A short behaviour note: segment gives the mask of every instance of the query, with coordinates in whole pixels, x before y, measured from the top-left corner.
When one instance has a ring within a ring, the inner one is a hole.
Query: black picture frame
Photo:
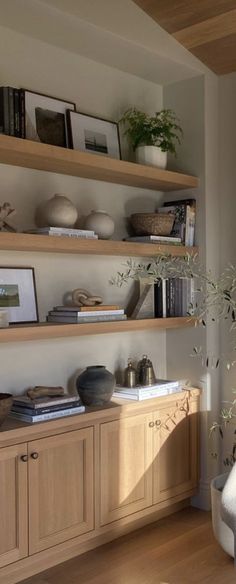
[[[24,119],[24,137],[29,140],[35,141],[61,147],[68,148],[69,146],[68,130],[66,116],[66,112],[68,109],[74,111],[76,110],[76,104],[61,98],[22,88],[20,91],[21,93],[23,115]]]
[[[102,118],[82,112],[67,110],[67,121],[69,141],[70,147],[73,149],[91,153],[121,160],[121,152],[119,128],[118,123],[107,119]],[[87,129],[86,126],[86,121],[88,122]]]
[[[0,309],[7,309],[10,325],[37,323],[39,322],[38,305],[36,287],[35,272],[33,267],[23,266],[0,266]],[[24,271],[30,276],[28,282],[20,281],[19,277]],[[3,301],[3,295],[7,296],[7,292],[12,294],[12,299],[7,299]],[[31,313],[31,318],[25,318],[29,309],[29,317]],[[24,292],[24,288],[27,284],[28,288]]]

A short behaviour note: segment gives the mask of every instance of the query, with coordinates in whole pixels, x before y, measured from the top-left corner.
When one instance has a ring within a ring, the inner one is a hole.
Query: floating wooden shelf
[[[76,336],[93,335],[109,333],[122,333],[130,331],[145,330],[149,331],[154,330],[160,330],[171,329],[196,326],[196,318],[184,317],[174,318],[153,319],[133,320],[129,319],[126,321],[89,323],[79,324],[60,324],[42,323],[34,325],[23,325],[11,326],[8,328],[0,329],[0,342],[6,342],[37,341],[46,339],[72,337]]]
[[[172,245],[139,243],[116,241],[93,240],[85,239],[26,234],[20,233],[14,233],[0,232],[0,250],[36,252],[43,252],[94,255],[121,256],[152,257],[163,254],[163,255],[184,256],[197,253],[197,247],[189,247]]]
[[[198,186],[198,177],[156,168],[96,155],[49,145],[13,137],[2,135],[0,137],[0,162],[6,164],[46,171],[98,180],[135,187],[164,191],[194,188]]]

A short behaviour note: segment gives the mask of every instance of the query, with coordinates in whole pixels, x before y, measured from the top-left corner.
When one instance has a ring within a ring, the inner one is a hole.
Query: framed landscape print
[[[66,110],[70,109],[75,110],[75,104],[63,100],[26,90],[22,90],[24,94],[25,128],[25,138],[31,140],[53,145],[63,147],[68,147],[68,139],[66,119]]]
[[[8,310],[9,323],[13,324],[20,323],[29,323],[38,322],[38,314],[36,292],[35,284],[34,269],[30,267],[0,267],[0,309],[3,308]]]
[[[119,159],[121,158],[118,124],[95,117],[73,111],[68,111],[67,114],[68,127],[71,146],[73,149]]]

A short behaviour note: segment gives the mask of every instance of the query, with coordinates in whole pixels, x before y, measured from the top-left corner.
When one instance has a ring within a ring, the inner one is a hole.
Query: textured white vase
[[[212,515],[212,522],[214,535],[216,539],[226,553],[233,557],[234,557],[234,536],[232,531],[226,524],[223,520],[221,516],[221,509],[222,491],[229,475],[229,473],[225,473],[214,478],[211,483],[211,493]]]
[[[113,234],[115,225],[113,220],[111,216],[102,210],[93,210],[90,215],[86,218],[85,223],[85,229],[92,230],[97,234],[99,239],[109,239]]]
[[[36,211],[35,218],[35,222],[38,227],[57,227],[70,228],[74,226],[77,220],[78,216],[78,211],[74,205],[66,196],[62,195],[55,194],[52,198],[45,202],[42,202],[38,207]]]
[[[149,146],[145,145],[147,146],[141,146],[137,147],[136,152],[136,161],[140,164],[142,164],[150,166],[156,166],[156,167],[165,169],[167,165],[167,152],[163,152],[160,147],[154,146]]]

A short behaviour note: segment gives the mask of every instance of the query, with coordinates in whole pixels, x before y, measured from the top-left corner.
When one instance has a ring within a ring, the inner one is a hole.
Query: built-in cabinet
[[[198,473],[198,428],[199,390],[191,390],[163,398],[146,400],[150,403],[114,402],[104,409],[93,410],[81,415],[30,426],[11,421],[0,431],[0,584],[12,584],[47,567],[103,543],[105,537],[109,540],[121,533],[124,526],[134,525],[140,518],[148,524],[153,514],[164,508],[172,510],[173,503],[186,499],[196,492]]]
[[[93,440],[93,428],[89,427],[81,430],[65,433],[49,438],[45,438],[28,443],[29,502],[29,555],[40,551],[92,530],[94,526],[94,499],[93,495],[94,485]]]

